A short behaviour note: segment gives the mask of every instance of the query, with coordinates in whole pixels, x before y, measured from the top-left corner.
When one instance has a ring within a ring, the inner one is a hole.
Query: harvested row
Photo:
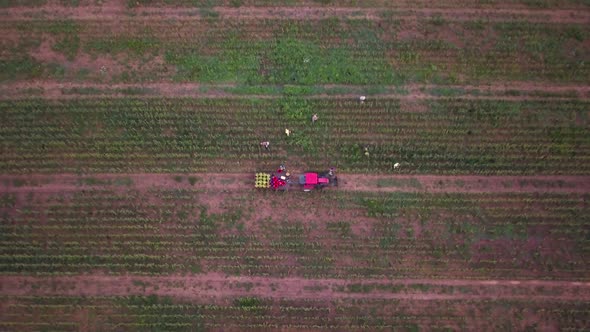
[[[286,195],[263,192],[217,190],[201,188],[197,178],[192,189],[170,189],[166,186],[141,189],[128,182],[105,184],[103,189],[83,186],[77,191],[61,192],[28,192],[6,193],[1,196],[0,269],[4,274],[75,274],[87,271],[103,271],[118,274],[160,275],[174,273],[220,272],[237,275],[320,278],[454,278],[458,273],[464,278],[541,278],[563,280],[587,280],[588,273],[584,258],[590,253],[587,194],[545,193],[454,193],[377,193],[342,191],[317,192],[313,197],[300,192],[290,192]],[[177,182],[191,181],[180,177]]]

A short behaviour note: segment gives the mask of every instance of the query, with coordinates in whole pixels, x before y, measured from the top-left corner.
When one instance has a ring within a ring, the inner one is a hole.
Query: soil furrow
[[[421,192],[444,193],[534,193],[548,192],[553,193],[590,193],[590,176],[483,176],[465,175],[449,176],[427,175],[409,175],[405,174],[393,175],[340,174],[339,175],[339,188],[330,190],[360,191],[367,192]],[[177,182],[172,174],[137,174],[90,174],[86,176],[80,176],[71,174],[51,175],[28,175],[0,176],[0,192],[53,192],[76,191],[92,188],[118,188],[123,189],[131,187],[138,189],[147,189],[157,187],[163,187],[171,189],[180,188],[217,191],[226,190],[253,190],[254,178],[254,173],[192,174],[182,174],[188,176],[195,176],[198,180],[194,185]],[[119,178],[129,180],[131,184],[127,186],[106,185],[103,183],[116,183]],[[91,178],[101,184],[95,185],[81,185],[87,178]],[[11,185],[16,178],[18,186]],[[291,190],[298,190],[297,186],[293,185]],[[303,173],[292,171],[293,174]]]
[[[239,8],[213,7],[206,12],[214,12],[223,19],[320,19],[332,17],[349,18],[359,18],[373,20],[379,20],[383,18],[384,13],[403,19],[416,20],[435,16],[454,21],[470,21],[484,19],[490,21],[512,21],[523,20],[531,22],[556,23],[590,23],[590,12],[584,10],[544,9],[487,9],[471,8],[449,9],[415,8],[392,8],[312,7],[243,7]],[[195,8],[145,7],[131,9],[122,5],[118,6],[91,6],[74,8],[70,7],[44,6],[36,8],[27,8],[19,7],[4,9],[0,15],[5,20],[19,20],[62,19],[66,18],[78,20],[117,20],[198,19],[202,17],[207,18],[203,13],[202,9]]]
[[[53,295],[80,296],[103,296],[156,295],[197,300],[204,298],[221,298],[254,295],[265,298],[286,299],[313,299],[354,298],[389,299],[424,300],[447,300],[502,299],[543,301],[547,300],[578,301],[590,300],[590,283],[571,281],[519,280],[450,280],[428,279],[376,280],[367,279],[359,280],[284,278],[237,276],[229,276],[217,273],[199,275],[146,277],[142,276],[122,276],[88,275],[51,277],[5,276],[0,277],[2,284],[0,295],[7,296],[49,296]],[[363,292],[351,291],[357,285],[372,287]],[[461,287],[461,292],[455,292],[441,287]],[[379,286],[388,287],[389,291],[380,290]],[[248,289],[242,288],[245,284],[250,285]]]

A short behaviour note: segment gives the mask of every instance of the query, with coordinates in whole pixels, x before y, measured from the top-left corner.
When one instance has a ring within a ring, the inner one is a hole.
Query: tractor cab
[[[316,189],[321,189],[328,186],[337,186],[337,178],[334,173],[334,169],[332,168],[327,172],[320,173],[316,172],[308,172],[303,175],[299,175],[299,183],[303,190],[307,192]]]

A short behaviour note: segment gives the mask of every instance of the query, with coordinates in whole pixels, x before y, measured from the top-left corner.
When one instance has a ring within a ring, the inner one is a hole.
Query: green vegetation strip
[[[286,96],[275,99],[168,99],[102,98],[78,100],[20,100],[0,102],[0,150],[0,172],[5,173],[101,173],[218,172],[230,169],[234,173],[276,167],[277,160],[289,162],[292,167],[319,169],[334,166],[345,172],[393,172],[395,163],[401,163],[400,173],[444,174],[557,174],[590,175],[589,157],[590,139],[587,110],[590,105],[584,101],[515,101],[454,99],[405,101],[403,105],[396,99],[381,99],[363,103],[354,100],[308,99],[298,96]],[[259,141],[271,141],[271,152],[260,149]],[[319,121],[313,124],[310,117],[319,114]],[[292,133],[289,137],[283,132],[288,127]]]
[[[225,83],[232,82],[246,85],[285,84],[308,85],[331,84],[386,85],[409,83],[459,84],[486,81],[542,81],[588,83],[590,54],[589,44],[590,28],[581,24],[565,23],[490,22],[474,17],[473,21],[463,22],[449,21],[436,16],[419,19],[417,26],[409,20],[391,15],[374,21],[361,18],[329,18],[314,20],[294,20],[272,19],[242,20],[213,19],[188,21],[152,20],[153,27],[145,27],[142,22],[127,21],[119,22],[92,21],[82,23],[74,20],[48,21],[42,19],[24,23],[0,22],[0,28],[6,36],[19,35],[18,41],[5,39],[5,53],[0,61],[0,81],[42,78],[122,82],[149,82],[173,79],[182,82]],[[107,68],[102,71],[70,63],[82,55],[109,59]],[[30,54],[36,54],[45,41],[56,55],[48,59],[31,58]],[[121,25],[126,31],[121,35]],[[67,61],[58,60],[62,55]]]

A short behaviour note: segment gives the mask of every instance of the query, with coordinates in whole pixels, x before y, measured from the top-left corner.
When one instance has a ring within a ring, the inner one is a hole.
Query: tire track
[[[169,276],[88,275],[47,277],[17,276],[1,276],[0,296],[110,296],[151,295],[168,296],[193,300],[216,299],[255,295],[263,298],[282,299],[310,299],[319,300],[342,299],[362,299],[447,300],[469,300],[502,299],[536,301],[590,301],[590,282],[570,281],[514,280],[410,279],[374,280],[369,279],[357,280],[289,278],[243,276],[228,276],[217,272],[197,275]],[[350,290],[364,285],[370,287],[361,292]],[[461,288],[460,292],[450,291],[449,287]],[[243,288],[247,283],[248,289]]]
[[[353,7],[242,7],[238,8],[222,7],[211,7],[208,12],[214,12],[222,19],[320,19],[332,17],[377,20],[383,19],[384,13],[399,19],[414,20],[436,17],[451,21],[470,21],[482,19],[495,22],[524,20],[529,22],[550,23],[576,23],[585,24],[590,23],[590,12],[586,10],[560,9],[508,9],[470,8],[442,9],[401,7],[393,9],[388,7],[375,8]],[[68,18],[78,20],[126,20],[187,19],[207,19],[200,8],[142,7],[133,9],[125,7],[122,3],[118,5],[73,7],[49,6],[42,6],[35,8],[16,7],[3,10],[0,15],[5,21],[22,21],[43,19],[52,20]]]
[[[336,190],[370,192],[415,192],[438,193],[573,193],[582,194],[590,192],[590,176],[482,176],[468,175],[458,176],[420,175],[371,175],[339,173],[339,187],[329,190]],[[89,174],[85,176],[70,174],[44,175],[0,175],[0,192],[4,193],[15,192],[67,192],[85,190],[93,188],[118,188],[123,191],[131,188],[146,190],[151,188],[162,187],[169,189],[188,189],[220,191],[226,190],[255,192],[254,185],[254,173],[205,173],[183,174],[183,176],[195,176],[198,180],[193,186],[186,181],[180,183],[174,179],[175,174],[136,173],[134,174]],[[85,178],[98,179],[101,184],[95,185],[83,185]],[[132,184],[128,186],[118,186],[113,183],[123,179],[130,179]],[[19,185],[15,186],[11,184],[15,180],[19,180]],[[295,185],[291,190],[299,190]],[[292,171],[293,175],[301,172]],[[112,183],[106,185],[101,183]]]

